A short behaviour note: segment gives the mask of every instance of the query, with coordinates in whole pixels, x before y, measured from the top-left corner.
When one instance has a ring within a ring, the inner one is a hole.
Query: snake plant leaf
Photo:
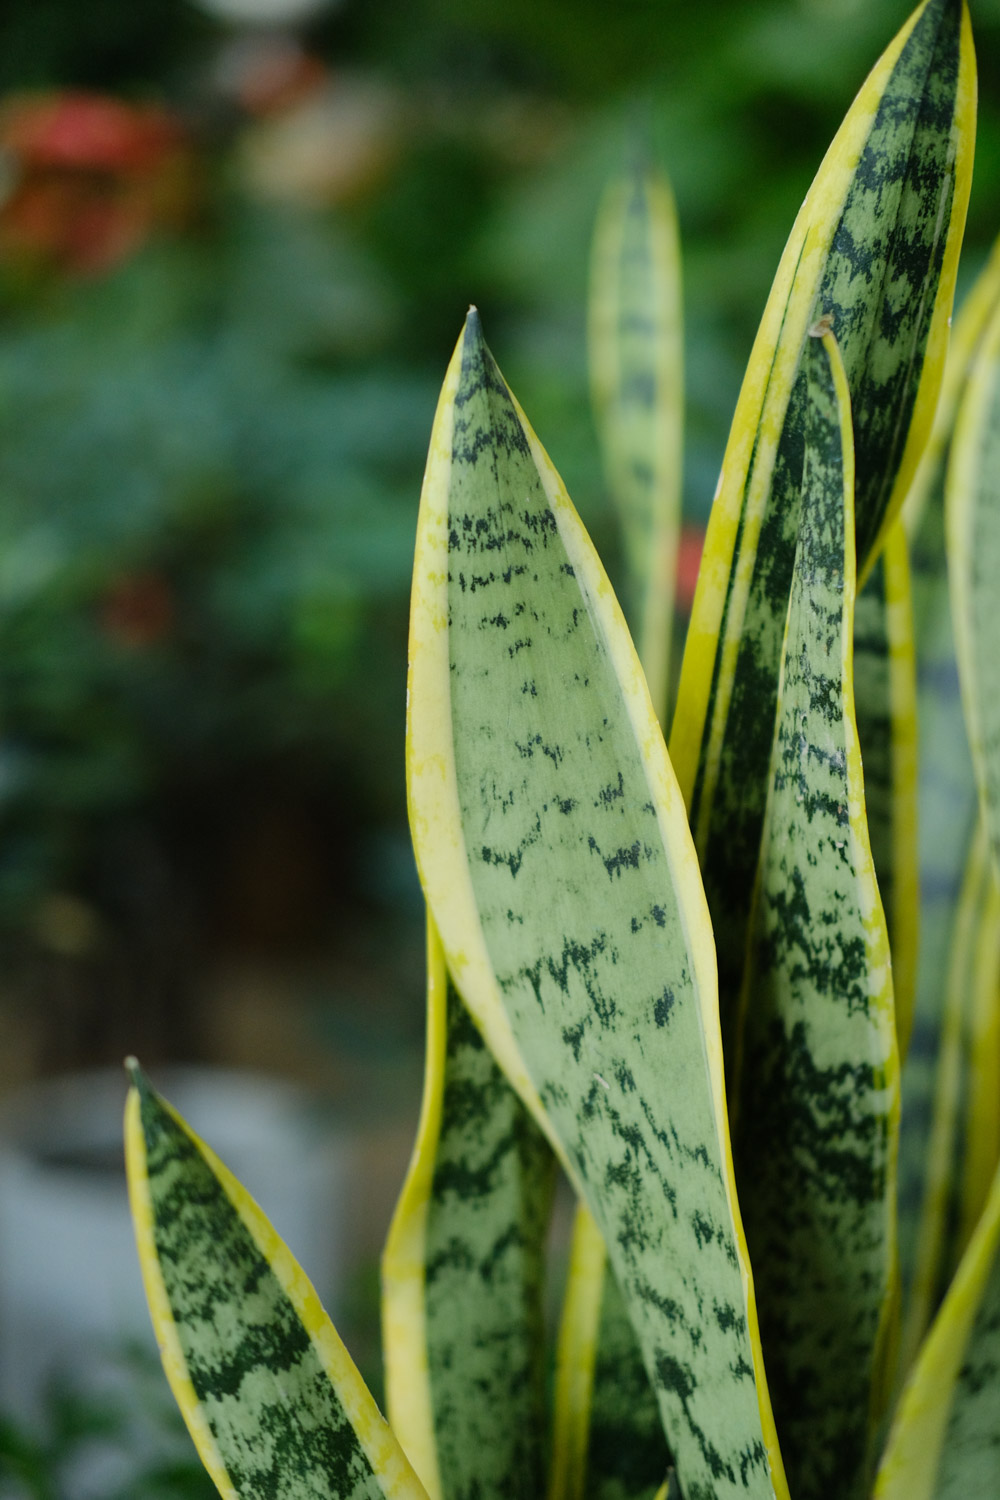
[[[750,897],[759,851],[782,639],[798,527],[806,399],[801,356],[807,329],[824,314],[832,317],[848,377],[856,426],[856,534],[860,574],[873,559],[911,481],[930,429],[941,381],[958,255],[970,184],[975,107],[975,69],[965,0],[929,0],[919,7],[876,65],[844,120],[797,217],[775,279],[740,394],[712,511],[685,650],[670,742],[671,757],[689,809],[719,951],[723,1039],[732,1058]]]
[[[683,407],[683,365],[680,253],[675,206],[670,186],[663,173],[637,162],[631,173],[608,184],[599,212],[592,253],[589,313],[589,354],[593,399],[608,485],[621,519],[629,579],[628,610],[654,706],[662,723],[666,711],[681,505]]]
[[[955,951],[960,888],[978,818],[976,786],[961,707],[948,584],[944,518],[944,482],[957,408],[976,352],[995,306],[1000,305],[1000,241],[986,267],[967,294],[955,322],[938,409],[931,438],[902,515],[910,538],[918,707],[918,814],[920,906],[920,942],[913,1026],[902,1079],[905,1107],[901,1123],[899,1166],[899,1235],[901,1280],[905,1291],[913,1282],[919,1244],[925,1244],[928,1231],[924,1203],[935,1196],[927,1178],[945,998],[949,990],[949,954]],[[906,1370],[917,1349],[912,1337],[904,1336],[901,1365]],[[907,1315],[905,1326],[923,1331],[929,1310],[926,1306],[913,1317]],[[914,1308],[920,1300],[914,1283]]]
[[[306,1277],[259,1208],[226,1168],[155,1091],[135,1064],[126,1109],[126,1158],[131,1205],[146,1292],[167,1377],[202,1460],[224,1500],[299,1500],[426,1500],[426,1494],[357,1371]]]
[[[1000,1172],[996,1173],[985,1209],[904,1390],[876,1481],[873,1500],[967,1500],[1000,1494]]]
[[[605,574],[557,475],[491,358],[473,310],[457,346],[438,406],[421,502],[411,615],[407,764],[411,823],[419,873],[456,984],[501,1067],[555,1144],[599,1228],[636,1330],[687,1500],[769,1497],[786,1493],[761,1363],[754,1304],[729,1155],[712,935],[687,820],[637,657]]]
[[[632,1324],[608,1262],[603,1240],[587,1208],[579,1204],[574,1225],[566,1292],[557,1351],[553,1451],[548,1500],[655,1500],[670,1463],[656,1401],[638,1349]]]
[[[782,660],[776,733],[748,962],[742,1056],[733,1131],[737,1177],[757,1286],[761,1336],[790,1489],[795,1497],[866,1497],[872,1414],[879,1401],[894,1287],[894,1161],[899,1108],[898,1063],[887,932],[869,844],[852,684],[855,579],[851,413],[846,377],[831,333],[812,339],[804,357],[808,386],[802,514]]]
[[[995,912],[996,886],[982,822],[976,828],[954,924],[935,1080],[932,1121],[928,1144],[924,1193],[917,1236],[913,1275],[901,1345],[904,1368],[908,1368],[946,1289],[983,1205],[984,1192],[967,1184],[967,1174],[975,1163],[975,1179],[981,1179],[982,1148],[973,1136],[973,1120],[980,1126],[984,1105],[980,1089],[970,1090],[970,1063],[973,1057],[974,1034],[984,1029],[969,1022],[997,1009],[996,961],[1000,954]],[[981,1051],[977,1063],[982,1072],[1000,1060]],[[995,1073],[990,1079],[992,1100],[986,1112],[996,1111]],[[987,1167],[987,1185],[993,1171]]]
[[[542,1493],[548,1416],[545,1394],[546,1335],[543,1296],[545,1250],[554,1168],[552,1150],[492,1059],[473,1022],[448,979],[443,952],[432,920],[428,922],[428,1021],[424,1098],[413,1158],[389,1234],[383,1260],[383,1318],[388,1416],[395,1432],[432,1500],[493,1499]]]
[[[997,649],[997,580],[1000,563],[1000,306],[996,307],[978,349],[959,406],[946,483],[946,533],[954,629],[963,701],[979,794],[996,868],[1000,874],[1000,653]]]

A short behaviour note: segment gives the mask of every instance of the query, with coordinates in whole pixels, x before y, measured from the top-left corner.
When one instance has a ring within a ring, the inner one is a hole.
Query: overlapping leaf
[[[413,1159],[388,1238],[383,1263],[383,1339],[390,1424],[433,1500],[491,1499],[542,1494],[547,1418],[544,1384],[546,1343],[543,1299],[544,1253],[554,1165],[551,1149],[494,1062],[448,979],[441,945],[431,921],[428,931],[428,1023],[424,1102]]]
[[[146,1291],[167,1376],[203,1462],[225,1500],[300,1500],[427,1500],[425,1492],[367,1390],[306,1277],[255,1203],[229,1172],[134,1068],[126,1115],[126,1153],[132,1209]]]
[[[802,514],[782,660],[776,733],[751,935],[734,1131],[734,1153],[758,1296],[764,1352],[791,1493],[803,1500],[866,1496],[872,1416],[880,1399],[894,1280],[894,1168],[899,1106],[898,1065],[887,932],[869,844],[852,684],[855,578],[851,416],[846,377],[830,333],[811,340],[804,357],[808,392]]]
[[[608,581],[551,465],[485,349],[473,312],[449,368],[436,419],[421,505],[411,624],[408,742],[410,812],[419,870],[456,983],[501,1066],[553,1139],[602,1233],[637,1333],[687,1499],[784,1495],[784,1484],[763,1377],[750,1279],[729,1162],[712,938],[687,821],[640,668]]]
[[[865,804],[873,858],[890,941],[897,1035],[901,1057],[905,1057],[912,1023],[916,978],[919,920],[916,686],[908,544],[901,520],[888,533],[886,544],[858,595],[855,609],[854,674],[855,707],[864,775]]]
[[[629,577],[628,610],[653,702],[662,723],[666,707],[681,501],[683,406],[683,366],[679,244],[673,197],[667,180],[652,168],[637,166],[632,173],[609,184],[600,210],[592,257],[589,329],[591,383],[609,488],[621,518]]]
[[[939,389],[956,267],[969,190],[975,101],[974,65],[964,0],[927,0],[911,18],[870,75],[827,154],[793,228],[771,293],[741,392],[713,509],[685,653],[670,751],[690,812],[719,950],[723,1035],[730,1053],[753,875],[758,856],[783,631],[799,517],[805,391],[800,359],[807,328],[823,314],[833,318],[849,382],[856,421],[857,549],[862,566],[872,558],[913,477],[930,428]]]

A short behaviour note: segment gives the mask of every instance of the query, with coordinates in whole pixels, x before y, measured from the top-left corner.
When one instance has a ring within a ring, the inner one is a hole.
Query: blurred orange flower
[[[4,259],[37,263],[79,275],[97,274],[121,262],[141,246],[155,226],[179,220],[187,204],[190,190],[190,157],[179,122],[160,106],[133,105],[111,97],[68,91],[59,93],[11,96],[0,107],[0,150],[7,190],[0,200],[0,254]]]

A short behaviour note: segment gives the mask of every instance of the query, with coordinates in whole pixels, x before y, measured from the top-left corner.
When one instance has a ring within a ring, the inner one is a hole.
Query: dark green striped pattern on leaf
[[[442,1494],[449,1500],[517,1500],[543,1491],[543,1450],[547,1421],[544,1391],[545,1325],[542,1297],[545,1247],[554,1165],[551,1149],[492,1059],[466,1009],[449,982],[447,1004],[447,1044],[441,1126],[426,1227],[425,1295],[428,1367]]]
[[[137,1071],[138,1111],[127,1132],[134,1213],[140,1230],[140,1254],[157,1330],[174,1389],[203,1456],[223,1494],[253,1500],[266,1496],[283,1500],[379,1500],[393,1496],[419,1500],[422,1491],[343,1350],[305,1278],[239,1184],[219,1180],[224,1171]],[[282,1279],[247,1224],[254,1217],[287,1263],[288,1274]],[[344,1365],[355,1409],[351,1417],[330,1374],[330,1347],[335,1361]],[[371,1460],[372,1444],[388,1455],[389,1477]],[[304,1320],[292,1299],[296,1290],[315,1314]]]
[[[956,1382],[935,1491],[935,1500],[966,1500],[1000,1494],[1000,1250],[995,1250],[990,1271],[972,1326]]]
[[[728,1165],[710,935],[687,825],[639,667],[604,573],[553,471],[485,347],[473,312],[452,364],[436,422],[422,506],[411,638],[410,806],[419,868],[458,985],[474,1013],[498,1010],[517,1045],[505,1067],[525,1067],[548,1124],[604,1237],[643,1350],[687,1500],[725,1500],[785,1493],[765,1389],[757,1376],[753,1307]],[[437,707],[445,678],[448,722]],[[453,783],[441,773],[453,756]]]
[[[850,414],[845,383],[838,382],[836,348],[829,336],[811,340],[804,357],[808,392],[802,520],[790,598],[771,777],[749,957],[734,1137],[737,1177],[756,1282],[764,1354],[791,1493],[799,1500],[862,1500],[867,1493],[866,1459],[894,1268],[893,1174],[898,1108],[898,1073],[887,936],[868,843],[851,678],[855,578],[851,494]]]
[[[832,200],[822,171],[802,213],[813,212],[809,224],[796,223],[800,256],[789,284],[778,349],[781,354],[787,325],[798,327],[804,296],[816,317],[831,316],[850,385],[856,432],[857,556],[863,565],[902,495],[900,465],[907,451],[907,472],[913,472],[912,444],[922,439],[934,405],[920,385],[938,388],[941,352],[923,366],[932,324],[948,312],[954,285],[955,237],[964,219],[968,172],[964,140],[956,162],[955,140],[967,129],[959,75],[972,66],[963,50],[962,0],[927,0],[888,75],[845,197]],[[695,772],[678,759],[682,785],[690,775],[690,806],[720,958],[720,993],[724,1040],[731,1052],[750,898],[760,842],[767,766],[773,737],[778,671],[798,525],[806,414],[805,375],[801,365],[785,389],[776,354],[766,384],[763,408],[746,474],[720,482],[741,487],[739,524],[732,554],[718,559],[728,576]],[[685,666],[672,739],[691,741],[701,710],[692,706],[705,670],[706,641],[697,626],[701,606],[696,598],[690,674]],[[821,272],[799,273],[816,237],[830,245]],[[706,611],[711,613],[716,546],[711,525],[706,544]],[[742,399],[734,427],[759,420]],[[746,521],[749,494],[759,509],[759,532]],[[780,428],[776,449],[766,440],[765,426]],[[927,417],[910,432],[918,404]]]

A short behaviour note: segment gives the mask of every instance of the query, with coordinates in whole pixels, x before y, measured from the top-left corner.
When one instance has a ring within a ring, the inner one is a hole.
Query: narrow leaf
[[[476,1496],[481,1500],[541,1494],[547,1418],[544,1384],[546,1342],[543,1297],[544,1255],[554,1167],[551,1149],[492,1059],[473,1022],[448,979],[443,952],[432,920],[428,924],[428,1024],[424,1100],[414,1155],[390,1231],[383,1260],[383,1318],[388,1408],[391,1425],[431,1498]]]
[[[1000,1494],[1000,1173],[996,1174],[983,1215],[903,1393],[875,1485],[874,1500],[967,1500]]]
[[[857,600],[855,614],[854,663],[855,705],[864,776],[864,794],[873,859],[889,935],[898,1044],[901,1056],[905,1057],[912,1023],[916,980],[919,920],[916,680],[908,545],[902,522],[896,522]]]
[[[715,498],[685,652],[669,748],[691,816],[720,956],[723,1039],[731,1056],[753,875],[758,858],[782,638],[798,525],[806,401],[801,355],[808,327],[828,315],[837,332],[855,411],[857,548],[862,572],[874,557],[909,485],[928,436],[940,385],[959,248],[970,182],[976,92],[971,37],[964,0],[925,0],[884,54],[856,98],[803,204],[780,264],[742,388]]]
[[[675,208],[670,187],[662,173],[638,164],[631,174],[608,185],[600,210],[592,254],[589,318],[589,348],[592,391],[608,486],[621,518],[629,578],[629,611],[650,694],[662,723],[666,709],[681,503],[683,404],[683,366],[680,254]]]
[[[894,1280],[894,1158],[899,1106],[897,1054],[887,933],[869,845],[852,685],[855,576],[851,418],[848,388],[836,345],[830,333],[812,340],[805,356],[808,392],[802,515],[782,661],[777,724],[748,966],[734,1149],[752,1261],[755,1268],[763,1347],[791,1493],[797,1497],[863,1497],[867,1492],[867,1459],[873,1413],[883,1393],[880,1384]]]
[[[712,936],[685,814],[639,665],[606,577],[565,491],[492,360],[472,312],[449,369],[435,423],[421,504],[411,622],[408,757],[411,820],[420,875],[457,985],[497,1059],[554,1141],[600,1229],[637,1333],[687,1500],[786,1494],[761,1365],[751,1284],[729,1160]]]
[[[1000,874],[1000,653],[997,649],[997,581],[1000,577],[1000,306],[994,312],[978,350],[959,406],[946,484],[946,520],[949,573],[956,646],[963,701],[980,801],[996,867]]]
[[[608,1263],[603,1241],[588,1210],[581,1204],[576,1215],[557,1354],[553,1450],[548,1500],[654,1500],[670,1462],[655,1398],[639,1354],[632,1324]]]
[[[250,1196],[134,1067],[126,1111],[126,1156],[131,1204],[146,1292],[168,1380],[205,1466],[225,1500],[254,1500],[264,1495],[287,1500],[426,1500],[426,1495],[302,1271]]]

